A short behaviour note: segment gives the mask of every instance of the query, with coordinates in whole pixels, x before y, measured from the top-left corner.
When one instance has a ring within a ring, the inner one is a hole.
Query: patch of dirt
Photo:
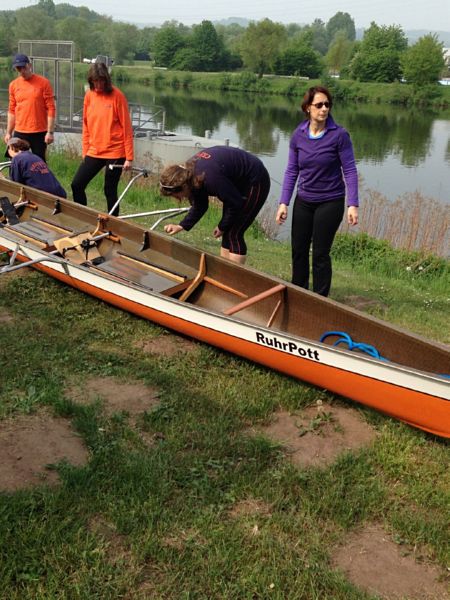
[[[307,408],[299,414],[292,414],[286,411],[275,412],[273,423],[258,430],[263,433],[271,439],[283,445],[294,463],[302,467],[315,466],[324,466],[330,464],[344,451],[357,449],[371,443],[376,437],[376,431],[364,421],[355,410],[348,408],[320,403]]]
[[[146,353],[156,354],[161,356],[170,357],[182,353],[195,351],[197,347],[197,343],[184,337],[169,334],[165,334],[149,340],[142,340],[133,345],[136,347]]]
[[[355,585],[373,594],[377,594],[387,600],[449,600],[450,596],[447,586],[439,579],[444,574],[437,568],[427,564],[418,563],[413,557],[412,550],[394,543],[386,533],[381,526],[371,525],[360,531],[351,534],[343,545],[336,550],[332,558],[333,566],[343,571],[348,579]]]
[[[107,559],[111,564],[115,564],[119,562],[131,562],[132,557],[128,547],[129,545],[125,536],[118,533],[115,526],[105,520],[100,516],[95,516],[90,522],[88,526],[90,531],[91,531],[102,540],[105,546],[105,554]]]
[[[270,505],[259,499],[252,498],[248,498],[235,503],[228,513],[231,518],[236,518],[249,516],[249,517],[261,515],[264,516],[271,516],[271,509]]]
[[[347,305],[355,308],[362,311],[369,312],[374,309],[381,314],[385,314],[388,308],[388,305],[378,300],[373,299],[362,296],[355,295],[346,296],[343,300],[343,303]]]
[[[165,537],[162,542],[164,546],[176,549],[181,551],[189,544],[193,543],[197,546],[203,546],[207,543],[205,539],[201,536],[197,530],[193,529],[186,530],[181,530],[176,534],[174,533]]]
[[[5,311],[3,311],[0,315],[0,323],[9,323],[13,321],[14,321],[14,316],[9,313]]]
[[[79,466],[86,464],[89,457],[88,451],[84,445],[82,440],[71,427],[70,422],[65,419],[53,417],[44,413],[40,413],[32,416],[20,416],[0,423],[0,489],[10,492],[38,484],[47,483],[53,484],[59,481],[59,477],[56,471],[48,467],[64,460],[74,465]]]
[[[111,416],[113,413],[125,411],[130,415],[134,417],[157,406],[159,402],[159,393],[157,389],[145,385],[141,383],[129,383],[123,382],[113,377],[92,377],[85,382],[83,386],[72,386],[66,390],[67,396],[76,403],[83,404],[89,404],[100,398],[102,402],[104,411],[107,416]]]

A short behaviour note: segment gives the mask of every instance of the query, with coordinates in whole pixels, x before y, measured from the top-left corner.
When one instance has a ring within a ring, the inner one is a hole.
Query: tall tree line
[[[365,32],[362,41],[356,41],[354,20],[348,13],[338,12],[326,23],[319,19],[308,25],[275,23],[269,19],[249,23],[247,27],[236,24],[215,26],[211,21],[205,20],[191,27],[170,20],[159,27],[142,27],[116,21],[84,7],[76,7],[67,3],[54,5],[53,0],[39,0],[37,4],[16,10],[0,11],[0,56],[10,56],[16,51],[18,39],[53,39],[70,40],[75,43],[76,59],[91,58],[99,54],[111,55],[119,65],[138,59],[152,59],[155,66],[188,71],[230,71],[244,69],[257,74],[274,74],[315,78],[324,73],[365,81],[390,82],[403,79],[415,84],[434,83],[445,71],[442,43],[432,34],[425,36],[409,48],[405,34],[400,26],[378,26],[374,21]]]

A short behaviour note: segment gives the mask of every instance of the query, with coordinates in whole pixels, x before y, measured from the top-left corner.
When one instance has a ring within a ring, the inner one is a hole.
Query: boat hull
[[[273,331],[228,319],[226,327],[222,324],[224,317],[220,317],[216,323],[211,322],[210,315],[194,307],[188,307],[188,312],[178,310],[177,303],[169,299],[162,299],[162,306],[157,297],[147,294],[144,304],[133,290],[121,291],[108,289],[108,283],[100,278],[93,283],[76,276],[66,274],[42,263],[35,268],[78,290],[112,305],[169,329],[240,356],[292,377],[345,397],[382,412],[415,427],[441,437],[450,437],[450,398],[445,398],[445,381],[440,392],[434,389],[431,381],[425,381],[422,390],[413,389],[414,381],[407,381],[418,376],[398,366],[384,365],[365,357],[346,356],[347,365],[342,366],[333,354],[339,358],[342,353],[331,349],[321,349],[304,339],[302,348],[306,356],[296,355],[279,348],[268,347],[262,340],[270,341],[273,337]],[[403,370],[404,382],[392,382],[394,371]],[[284,336],[278,336],[279,344],[299,344]],[[363,374],[353,371],[352,368],[360,368]],[[21,260],[27,261],[29,257],[21,256]],[[308,357],[308,350],[311,357],[317,356],[319,360]],[[361,369],[361,362],[365,363],[365,368]]]
[[[128,312],[185,335],[253,361],[287,375],[363,404],[425,431],[443,437],[450,437],[450,382],[440,375],[401,364],[378,360],[367,355],[348,351],[273,326],[263,322],[250,322],[244,310],[232,315],[230,310],[219,310],[216,306],[199,296],[189,301],[165,295],[101,272],[95,268],[60,258],[56,260],[49,255],[48,248],[38,248],[32,240],[22,238],[15,234],[14,228],[0,227],[0,248],[24,262],[37,261],[33,266],[48,275],[81,291]],[[418,351],[436,352],[438,364],[450,366],[450,349],[441,345],[435,351],[432,343],[399,330],[398,337],[407,348],[409,344],[417,344]],[[279,284],[272,289],[283,288],[279,280],[245,269],[246,278],[255,277],[253,284]],[[323,302],[308,292],[292,289],[295,302],[303,302],[306,310],[308,300]],[[220,273],[221,263],[225,270],[230,269],[229,262],[211,256],[209,264],[211,273]],[[381,324],[372,318],[350,312],[350,319],[362,318],[362,326],[377,328]],[[339,319],[343,320],[349,309],[337,307]],[[181,253],[191,264],[200,253],[190,260],[187,247]],[[326,300],[322,310],[334,310],[334,305]],[[393,326],[382,324],[389,335],[394,336]],[[170,254],[176,254],[178,247],[169,246]],[[249,316],[258,321],[256,313]]]

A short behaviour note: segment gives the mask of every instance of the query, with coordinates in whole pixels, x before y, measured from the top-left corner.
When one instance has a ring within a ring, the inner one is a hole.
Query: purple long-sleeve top
[[[285,171],[281,196],[279,203],[289,205],[296,184],[298,179],[297,194],[304,201],[313,202],[335,200],[346,196],[348,206],[358,206],[358,178],[352,143],[349,134],[345,129],[334,122],[333,118],[329,115],[326,122],[325,132],[322,137],[310,139],[309,134],[309,119],[303,122],[295,129],[290,142],[288,164]]]
[[[190,198],[191,208],[180,224],[186,230],[190,230],[202,217],[208,209],[209,202],[208,196],[216,196],[223,204],[223,214],[218,226],[221,231],[225,232],[229,230],[239,218],[239,214],[247,200],[247,196],[252,186],[268,176],[265,166],[259,158],[241,149],[228,146],[214,146],[199,152],[193,157],[195,175],[204,175],[204,181],[201,188],[193,190]]]

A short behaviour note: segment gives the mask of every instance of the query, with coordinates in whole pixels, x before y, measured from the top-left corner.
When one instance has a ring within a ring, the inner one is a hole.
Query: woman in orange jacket
[[[86,187],[101,169],[105,167],[104,191],[109,213],[118,199],[117,189],[122,169],[116,168],[110,170],[109,165],[122,165],[124,170],[130,170],[133,157],[133,134],[127,101],[123,93],[112,84],[110,75],[105,63],[96,63],[91,65],[88,75],[89,90],[85,94],[83,112],[82,151],[83,161],[77,171],[71,184],[74,201],[87,206]],[[117,215],[119,211],[117,207],[113,214]]]

